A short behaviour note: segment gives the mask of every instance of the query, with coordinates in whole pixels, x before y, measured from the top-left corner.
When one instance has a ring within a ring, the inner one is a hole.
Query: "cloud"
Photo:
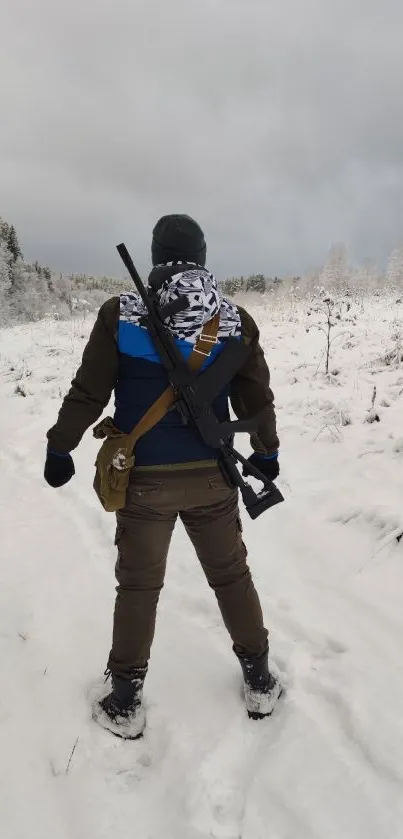
[[[273,274],[303,271],[321,262],[332,241],[344,240],[356,260],[369,255],[382,262],[402,235],[401,210],[403,195],[403,113],[401,107],[403,4],[398,0],[326,0],[285,0],[281,4],[268,0],[119,0],[72,0],[63,6],[50,0],[3,0],[3,47],[0,58],[2,128],[0,134],[0,213],[16,224],[27,255],[64,270],[122,273],[113,245],[122,239],[131,247],[142,272],[147,270],[152,225],[165,212],[190,212],[206,230],[210,266],[222,275],[260,271]]]

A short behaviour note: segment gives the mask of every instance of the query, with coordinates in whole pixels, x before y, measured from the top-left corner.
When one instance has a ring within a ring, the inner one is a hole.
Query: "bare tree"
[[[403,246],[400,246],[393,251],[388,261],[387,276],[388,282],[392,289],[397,293],[401,293],[403,286]]]
[[[346,246],[341,243],[332,246],[329,251],[326,262],[322,270],[320,281],[324,287],[332,291],[340,293],[344,295],[349,292],[350,276],[350,272],[348,264],[348,256]]]

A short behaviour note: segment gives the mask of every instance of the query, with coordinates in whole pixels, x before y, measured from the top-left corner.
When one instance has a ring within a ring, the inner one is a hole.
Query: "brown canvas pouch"
[[[158,423],[173,405],[176,399],[173,389],[170,385],[148,410],[129,434],[120,431],[115,425],[111,417],[106,417],[94,427],[93,434],[96,439],[105,439],[98,453],[95,465],[96,469],[94,481],[94,489],[104,509],[109,512],[115,512],[125,506],[130,474],[135,465],[135,446],[138,440]],[[209,356],[217,339],[220,317],[218,313],[212,320],[205,324],[188,361],[188,365],[193,372],[197,372],[202,366],[205,358]]]

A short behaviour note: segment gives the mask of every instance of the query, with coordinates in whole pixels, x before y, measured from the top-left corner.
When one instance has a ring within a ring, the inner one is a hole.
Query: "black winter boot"
[[[275,705],[282,692],[282,687],[280,682],[270,672],[268,662],[269,649],[259,656],[236,653],[242,668],[244,679],[244,689],[246,705],[249,717],[253,719],[260,719],[271,715]]]
[[[134,670],[131,679],[126,679],[112,674],[112,692],[93,705],[93,719],[110,732],[121,738],[135,740],[142,736],[146,723],[144,707],[142,701],[143,686],[147,671],[147,666]],[[107,678],[111,675],[107,672]]]

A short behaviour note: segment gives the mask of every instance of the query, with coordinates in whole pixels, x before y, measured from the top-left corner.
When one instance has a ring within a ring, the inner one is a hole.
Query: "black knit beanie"
[[[206,260],[206,244],[203,232],[197,222],[187,215],[171,214],[162,217],[157,223],[153,231],[152,248],[152,262],[154,266],[165,263],[178,261],[193,262],[201,266],[205,266]]]

